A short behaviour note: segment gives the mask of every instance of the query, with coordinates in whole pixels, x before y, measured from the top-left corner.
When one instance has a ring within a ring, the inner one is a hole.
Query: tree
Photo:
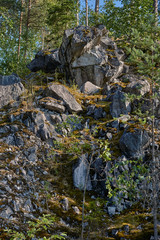
[[[157,27],[158,23],[158,0],[154,0],[153,3],[154,12],[155,16],[155,24]]]
[[[50,32],[47,38],[47,40],[48,44],[52,45],[52,49],[54,47],[58,47],[60,46],[63,35],[65,29],[74,27],[76,26],[77,18],[76,20],[77,8],[77,0],[58,0],[56,1],[54,3],[54,1],[49,4],[48,11],[47,23]]]
[[[79,8],[80,4],[79,0],[77,0],[77,15],[76,13],[77,21],[77,26],[79,26]]]
[[[21,7],[20,14],[19,29],[19,36],[18,47],[18,51],[17,56],[19,62],[20,53],[21,41],[22,30],[23,18],[23,7],[24,3],[23,0],[21,0]]]
[[[116,7],[114,1],[112,0],[106,0],[105,3],[102,14],[100,14],[100,20],[106,27],[108,29],[117,37],[124,35],[129,35],[131,31],[131,28],[134,28],[140,30],[143,23],[147,23],[150,24],[150,20],[151,16],[153,13],[153,5],[151,1],[149,0],[143,0],[145,1],[139,0],[134,1],[126,0],[121,0],[122,7]]]
[[[160,61],[159,56],[160,46],[159,42],[160,36],[160,28],[155,23],[154,19],[149,26],[145,24],[143,27],[145,31],[139,33],[136,29],[132,30],[130,45],[128,49],[130,54],[130,61],[135,64],[136,64],[138,72],[146,76],[150,79],[151,86],[151,90],[150,101],[152,102],[150,114],[151,114],[152,124],[151,130],[152,136],[152,170],[150,176],[152,180],[152,188],[153,186],[152,198],[153,202],[152,203],[153,214],[154,224],[154,240],[158,240],[157,222],[158,200],[158,195],[160,190],[158,187],[159,178],[158,180],[159,173],[158,172],[159,158],[156,157],[155,146],[155,99],[157,98],[156,89],[159,88],[160,78]]]
[[[96,0],[95,3],[95,13],[99,13],[99,0]]]
[[[88,0],[85,0],[86,13],[85,24],[87,27],[88,25]]]

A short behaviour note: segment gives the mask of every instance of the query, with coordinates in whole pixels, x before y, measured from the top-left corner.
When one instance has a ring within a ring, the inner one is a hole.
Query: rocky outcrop
[[[31,70],[32,72],[36,72],[40,70],[41,70],[47,73],[50,72],[50,73],[54,73],[56,68],[60,66],[60,63],[58,55],[58,51],[57,49],[52,51],[49,50],[45,51],[41,51],[36,54],[34,59],[28,64],[27,63],[27,68]]]
[[[116,44],[107,36],[107,29],[101,25],[97,28],[83,27],[81,26],[74,29],[66,30],[64,34],[63,41],[59,51],[59,58],[61,63],[65,68],[68,74],[71,78],[75,80],[79,87],[88,81],[98,86],[103,86],[106,81],[111,80],[120,76],[124,69],[124,64],[123,60],[125,55],[123,51],[117,48]]]
[[[22,85],[21,80],[18,76],[14,75],[6,76],[1,76],[0,74],[0,108],[1,108],[6,105],[10,102],[16,100],[21,96],[24,91],[25,90],[23,84]]]

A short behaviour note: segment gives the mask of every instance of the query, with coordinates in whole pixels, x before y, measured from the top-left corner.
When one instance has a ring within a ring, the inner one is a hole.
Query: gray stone
[[[79,158],[78,165],[79,166],[76,166],[73,172],[73,180],[74,186],[80,189],[81,190],[83,190],[85,186],[86,176],[87,178],[87,173],[89,165],[88,164],[87,156],[88,155],[84,154]],[[89,174],[87,183],[86,188],[86,190],[92,190],[92,186],[90,176]]]
[[[131,109],[131,105],[129,101],[126,98],[123,92],[122,92],[118,90],[118,92],[117,90],[113,96],[112,95],[111,102],[112,100],[110,107],[110,112],[113,118],[117,118],[120,117],[121,114],[126,114],[130,113]]]
[[[40,105],[41,105],[46,108],[53,111],[60,113],[64,113],[65,111],[65,109],[63,101],[57,100],[53,98],[49,97],[47,97],[40,100]]]
[[[52,51],[49,50],[45,51],[41,51],[36,54],[34,59],[28,64],[27,63],[27,68],[29,68],[32,72],[36,72],[40,70],[41,70],[47,73],[50,72],[50,73],[54,73],[56,68],[60,66],[60,63],[58,55],[58,51],[57,49]]]
[[[76,206],[72,206],[73,209],[75,213],[79,215],[80,213],[81,215],[81,213],[78,207]]]
[[[97,27],[87,27],[79,26],[74,29],[65,31],[63,39],[62,44],[59,51],[59,57],[61,62],[66,68],[69,77],[76,80],[77,85],[80,87],[86,82],[91,82],[99,87],[103,86],[106,80],[111,80],[120,76],[123,71],[124,67],[124,62],[120,61],[124,58],[124,52],[117,48],[116,44],[107,36],[107,30],[102,24]]]
[[[150,86],[149,82],[145,79],[144,79],[141,77],[138,78],[135,74],[135,79],[130,83],[126,86],[125,91],[128,93],[137,95],[142,96],[149,92],[150,92]]]
[[[0,213],[0,217],[6,219],[12,219],[13,217],[12,216],[14,213],[12,209],[10,208],[12,207],[6,206],[5,209],[3,209]]]
[[[80,91],[83,93],[90,95],[92,95],[96,93],[99,93],[101,88],[88,81],[88,82],[85,83],[81,86]]]
[[[134,132],[125,131],[120,139],[119,145],[121,150],[126,157],[131,157],[135,158],[139,157],[144,156],[144,149],[145,149],[149,146],[150,140],[148,133],[144,130],[138,129],[134,129]]]
[[[62,201],[62,207],[64,211],[68,211],[69,209],[69,202],[68,198],[64,198]]]
[[[18,99],[22,94],[24,91],[25,90],[23,85],[19,77],[15,75],[5,76],[0,75],[0,108],[1,108],[9,103],[14,100],[18,100]]]
[[[52,84],[47,88],[46,92],[47,96],[49,96],[58,99],[56,100],[60,100],[63,101],[66,106],[71,113],[74,112],[78,112],[82,111],[82,107],[81,106],[76,100],[73,96],[63,85],[57,84]]]
[[[111,216],[115,215],[116,211],[116,207],[114,206],[110,206],[106,209],[108,209],[108,214]]]

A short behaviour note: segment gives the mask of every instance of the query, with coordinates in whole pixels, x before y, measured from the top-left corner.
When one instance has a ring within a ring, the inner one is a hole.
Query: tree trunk
[[[79,26],[79,4],[80,4],[79,0],[77,0],[77,12],[76,16],[77,22],[77,26]]]
[[[88,0],[85,0],[86,6],[86,26],[88,26]]]
[[[155,24],[157,27],[158,23],[158,0],[154,0],[153,3],[154,10],[155,18]]]
[[[31,0],[28,0],[28,11],[27,15],[26,28],[26,39],[25,42],[26,40],[25,46],[25,50],[24,57],[26,60],[27,52],[28,44],[28,40],[29,26],[30,17],[31,9]]]
[[[98,15],[99,11],[99,0],[96,0],[95,3],[95,13],[97,13]]]
[[[18,47],[18,51],[17,55],[18,61],[19,63],[20,53],[21,42],[22,28],[23,14],[23,0],[21,0],[21,9],[20,16],[19,31],[19,36]]]
[[[45,35],[45,31],[43,27],[42,26],[41,31],[42,45],[42,50],[44,50],[44,43]]]
[[[82,211],[82,223],[81,236],[81,240],[84,240],[84,222],[85,212],[84,214],[85,206],[85,200],[87,185],[90,172],[91,166],[93,162],[93,153],[92,153],[90,161],[88,163],[87,167],[87,171],[86,175],[84,188],[83,192],[83,196]]]
[[[154,83],[152,79],[152,164],[153,162],[152,171],[152,178],[153,194],[153,212],[154,228],[154,240],[158,240],[158,236],[157,223],[157,176],[156,165],[155,148],[155,138],[154,134],[155,126],[155,118],[154,120],[155,113],[154,108],[155,104],[154,97]]]

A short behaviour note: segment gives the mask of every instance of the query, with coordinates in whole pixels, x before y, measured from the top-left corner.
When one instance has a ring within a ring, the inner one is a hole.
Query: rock
[[[143,157],[144,155],[144,149],[145,149],[149,146],[150,140],[148,133],[144,130],[138,129],[134,129],[134,131],[130,132],[129,131],[125,131],[120,139],[119,145],[121,150],[126,157],[133,157],[131,158]]]
[[[108,214],[111,216],[115,215],[116,211],[116,207],[112,206],[110,206],[106,209],[108,209]]]
[[[90,82],[100,87],[108,80],[119,77],[123,71],[124,67],[124,62],[121,60],[124,59],[124,54],[123,50],[118,49],[116,45],[107,35],[107,30],[102,24],[97,27],[89,27],[79,26],[74,29],[66,30],[63,37],[62,44],[59,51],[59,58],[63,66],[64,66],[69,77],[76,80],[77,85],[80,87],[86,82]]]
[[[81,106],[76,100],[73,96],[63,85],[57,84],[52,84],[47,88],[46,93],[46,95],[54,98],[58,100],[59,100],[63,101],[66,106],[71,113],[74,112],[78,112],[82,111],[82,107]]]
[[[85,186],[85,184],[88,168],[88,163],[87,156],[88,155],[84,154],[79,158],[78,164],[75,168],[73,172],[73,180],[74,186],[80,189],[81,190],[83,190]],[[89,174],[86,188],[87,191],[92,190],[92,186],[90,176]]]
[[[80,89],[81,92],[86,94],[91,95],[98,93],[99,93],[101,88],[88,81],[82,85]]]
[[[123,225],[123,228],[126,233],[129,233],[130,229],[130,226],[128,225]]]
[[[69,209],[69,202],[68,198],[64,198],[61,202],[62,202],[62,207],[64,211],[68,211]]]
[[[64,103],[62,101],[58,100],[55,99],[50,97],[47,97],[40,100],[40,105],[50,110],[61,113],[65,112],[65,110]]]
[[[140,76],[131,74],[131,75],[129,74],[125,74],[127,75],[124,75],[122,79],[123,79],[123,82],[125,78],[126,79],[130,81],[130,83],[126,86],[125,91],[126,92],[128,93],[137,95],[142,96],[149,92],[150,92],[150,85],[148,81],[144,78]]]
[[[89,116],[93,116],[95,120],[99,120],[98,119],[106,117],[106,114],[104,110],[103,112],[103,108],[99,107],[97,107],[94,105],[89,105],[87,108],[87,113],[85,113]]]
[[[122,92],[118,90],[113,94],[112,98],[111,96],[111,101],[112,101],[110,105],[110,112],[113,118],[117,118],[120,117],[121,114],[126,114],[130,113],[131,109],[131,105],[129,101],[126,98],[123,92]]]
[[[58,140],[59,138],[57,137],[58,133],[57,133],[53,124],[53,122],[52,118],[49,113],[44,113],[40,111],[29,111],[25,113],[20,115],[18,118],[20,118],[24,125],[25,124],[28,128],[29,130],[33,132],[44,141],[49,140]]]
[[[23,84],[22,85],[21,80],[18,76],[14,75],[4,76],[0,75],[0,108],[1,108],[9,103],[10,101],[17,100],[24,91],[25,90]]]
[[[76,206],[72,206],[73,209],[75,213],[79,215],[80,213],[81,215],[79,208]]]
[[[58,51],[57,49],[52,51],[48,50],[46,51],[42,51],[38,52],[35,56],[35,59],[33,60],[28,64],[27,63],[27,68],[31,70],[32,72],[36,72],[40,70],[41,70],[47,73],[50,72],[50,73],[54,73],[56,68],[60,66],[60,63],[58,55]]]
[[[132,73],[126,73],[128,74],[124,74],[120,79],[120,81],[121,81],[127,84],[127,85],[124,90],[126,92],[132,94],[138,95],[142,95],[142,96],[149,92],[150,92],[150,85],[145,76],[140,76],[138,73],[137,75]]]

